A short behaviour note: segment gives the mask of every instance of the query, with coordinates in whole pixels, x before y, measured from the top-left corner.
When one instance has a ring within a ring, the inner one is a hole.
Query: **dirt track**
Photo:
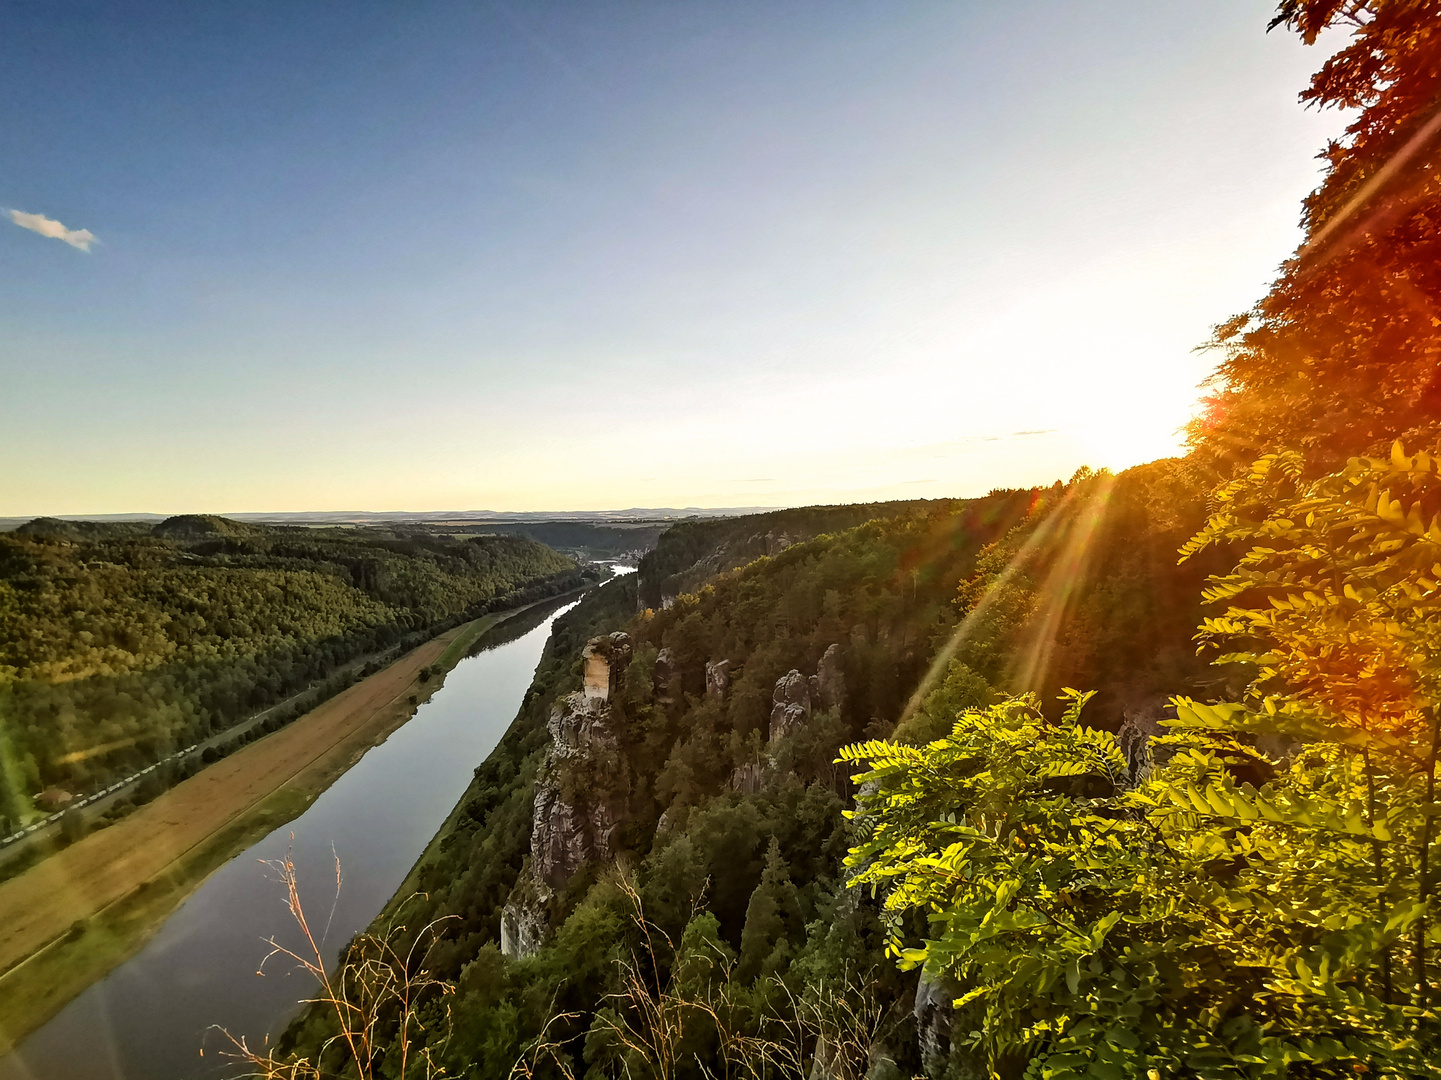
[[[452,640],[469,629],[462,626],[427,642],[381,671],[362,680],[279,731],[246,746],[185,781],[112,826],[87,837],[0,885],[0,978],[82,920],[88,919],[164,872],[167,867],[283,787],[296,787],[313,796],[346,770],[368,747],[394,730],[410,716],[409,694],[425,698],[440,680],[417,685],[418,670],[440,658]]]

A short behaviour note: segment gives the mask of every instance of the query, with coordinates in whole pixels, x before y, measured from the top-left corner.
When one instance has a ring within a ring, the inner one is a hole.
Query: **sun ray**
[[[980,618],[1003,588],[1039,553],[1053,545],[1056,532],[1065,519],[1067,508],[1075,501],[1074,489],[1070,489],[1043,519],[978,601],[965,616],[943,648],[939,650],[920,683],[908,701],[898,723],[903,723],[915,714],[942,678],[961,647],[972,634]]]
[[[1010,689],[1018,692],[1042,690],[1049,671],[1058,633],[1088,577],[1096,547],[1095,542],[1106,515],[1116,480],[1110,473],[1102,473],[1087,486],[1091,489],[1074,513],[1068,514],[1054,546],[1059,549],[1059,556],[1053,563],[1037,596],[1038,606],[1029,623],[1025,641],[1013,656],[1009,674]]]

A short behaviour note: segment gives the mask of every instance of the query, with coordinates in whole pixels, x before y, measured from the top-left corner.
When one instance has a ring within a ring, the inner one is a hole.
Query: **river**
[[[257,976],[270,937],[293,945],[295,933],[276,874],[264,863],[292,855],[311,926],[323,930],[328,964],[355,933],[366,927],[391,897],[518,712],[555,617],[574,603],[572,598],[527,611],[492,630],[408,723],[366,754],[302,814],[214,872],[132,959],[86,990],[0,1062],[0,1080],[196,1080],[236,1071],[220,1054],[229,1045],[219,1028],[247,1038],[252,1048],[277,1032],[314,990],[306,975],[274,957]],[[337,895],[334,881],[337,857],[344,881]]]

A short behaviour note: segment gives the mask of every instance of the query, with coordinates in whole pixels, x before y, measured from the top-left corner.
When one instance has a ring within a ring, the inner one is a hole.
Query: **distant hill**
[[[682,519],[724,517],[765,512],[775,508],[761,507],[691,508],[637,508],[597,511],[543,511],[511,512],[480,510],[448,511],[364,511],[234,512],[223,515],[226,520],[257,524],[316,526],[330,525],[507,524],[557,522],[591,522],[626,527],[652,522],[668,524]],[[57,515],[34,519],[47,522],[132,523],[159,524],[172,518],[162,514],[135,513],[114,515]],[[0,517],[0,532],[17,530],[33,520],[25,517]],[[179,515],[185,518],[211,515]]]
[[[145,535],[149,534],[153,526],[149,522],[135,521],[89,521],[65,520],[49,517],[43,517],[27,521],[12,530],[20,535],[48,536],[78,541]]]
[[[248,523],[214,515],[178,515],[167,519],[153,527],[152,535],[179,540],[194,540],[227,537],[258,536],[264,533],[264,529]]]
[[[248,523],[213,515],[182,515],[158,521],[77,521],[40,517],[0,535],[0,694],[6,767],[0,770],[0,817],[12,824],[29,816],[29,796],[54,785],[78,794],[95,789],[317,683],[360,657],[405,647],[493,608],[574,588],[583,580],[575,562],[533,538],[517,535],[447,535],[416,528],[306,528]]]

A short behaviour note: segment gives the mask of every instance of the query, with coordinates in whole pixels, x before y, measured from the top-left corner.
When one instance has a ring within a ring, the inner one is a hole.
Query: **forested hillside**
[[[912,501],[804,507],[751,515],[680,522],[664,532],[639,564],[640,598],[645,606],[660,608],[724,570],[740,567],[759,557],[775,555],[795,543],[823,533],[843,531],[870,520],[951,507],[953,500]]]
[[[666,608],[634,614],[634,579],[605,585],[559,623],[519,716],[408,883],[424,895],[403,908],[407,927],[443,919],[427,970],[458,985],[454,1032],[434,1016],[432,1048],[457,1075],[502,1076],[543,1029],[574,1073],[621,1066],[607,1040],[607,995],[623,991],[618,960],[649,947],[635,921],[637,901],[655,936],[728,958],[736,1031],[761,1035],[777,995],[850,982],[888,1026],[887,1051],[903,1070],[922,1068],[914,1015],[916,986],[886,960],[879,908],[845,896],[843,859],[855,836],[844,815],[855,794],[848,773],[833,760],[843,744],[893,731],[937,656],[948,657],[899,737],[921,739],[951,723],[957,709],[1068,681],[1107,689],[1106,721],[1117,727],[1127,709],[1156,709],[1162,687],[1195,687],[1204,667],[1189,642],[1199,610],[1199,570],[1176,567],[1175,549],[1205,518],[1200,488],[1181,462],[1159,462],[1116,477],[1080,475],[1068,487],[999,493],[982,500],[888,505],[889,516],[799,543],[714,578]],[[614,630],[627,634],[614,697],[571,738],[567,695],[581,687],[580,646]],[[1048,581],[1073,553],[1064,539],[1083,529],[1091,565],[1059,614],[1045,600]],[[773,514],[721,523],[713,543],[772,530]],[[332,1020],[317,1010],[287,1045],[312,1053]],[[1051,661],[1043,671],[1019,669],[1011,660],[1040,634]],[[788,717],[783,708],[796,672],[821,675]],[[661,945],[658,976],[677,972],[672,945]],[[702,1060],[718,1050],[713,1033],[693,1035]],[[636,898],[617,883],[610,866],[628,867]],[[701,529],[679,526],[688,545]]]
[[[273,528],[189,515],[151,526],[38,521],[0,536],[0,778],[5,816],[23,819],[31,794],[55,784],[76,792],[97,787],[299,691],[354,658],[414,642],[500,602],[575,585],[575,564],[535,541],[516,536],[448,537],[415,530]]]
[[[555,642],[509,737],[418,866],[407,917],[353,943],[339,998],[292,1029],[284,1061],[256,1061],[269,1075],[398,1075],[403,1059],[469,1077],[905,1077],[1017,1080],[1441,1078],[1441,784],[1441,391],[1436,225],[1441,219],[1441,4],[1281,0],[1271,26],[1335,45],[1302,100],[1350,110],[1347,133],[1325,149],[1326,176],[1304,207],[1305,242],[1254,309],[1219,326],[1217,386],[1185,457],[969,502],[812,511],[677,526],[641,564],[641,613],[627,617],[623,585],[604,590]]]

